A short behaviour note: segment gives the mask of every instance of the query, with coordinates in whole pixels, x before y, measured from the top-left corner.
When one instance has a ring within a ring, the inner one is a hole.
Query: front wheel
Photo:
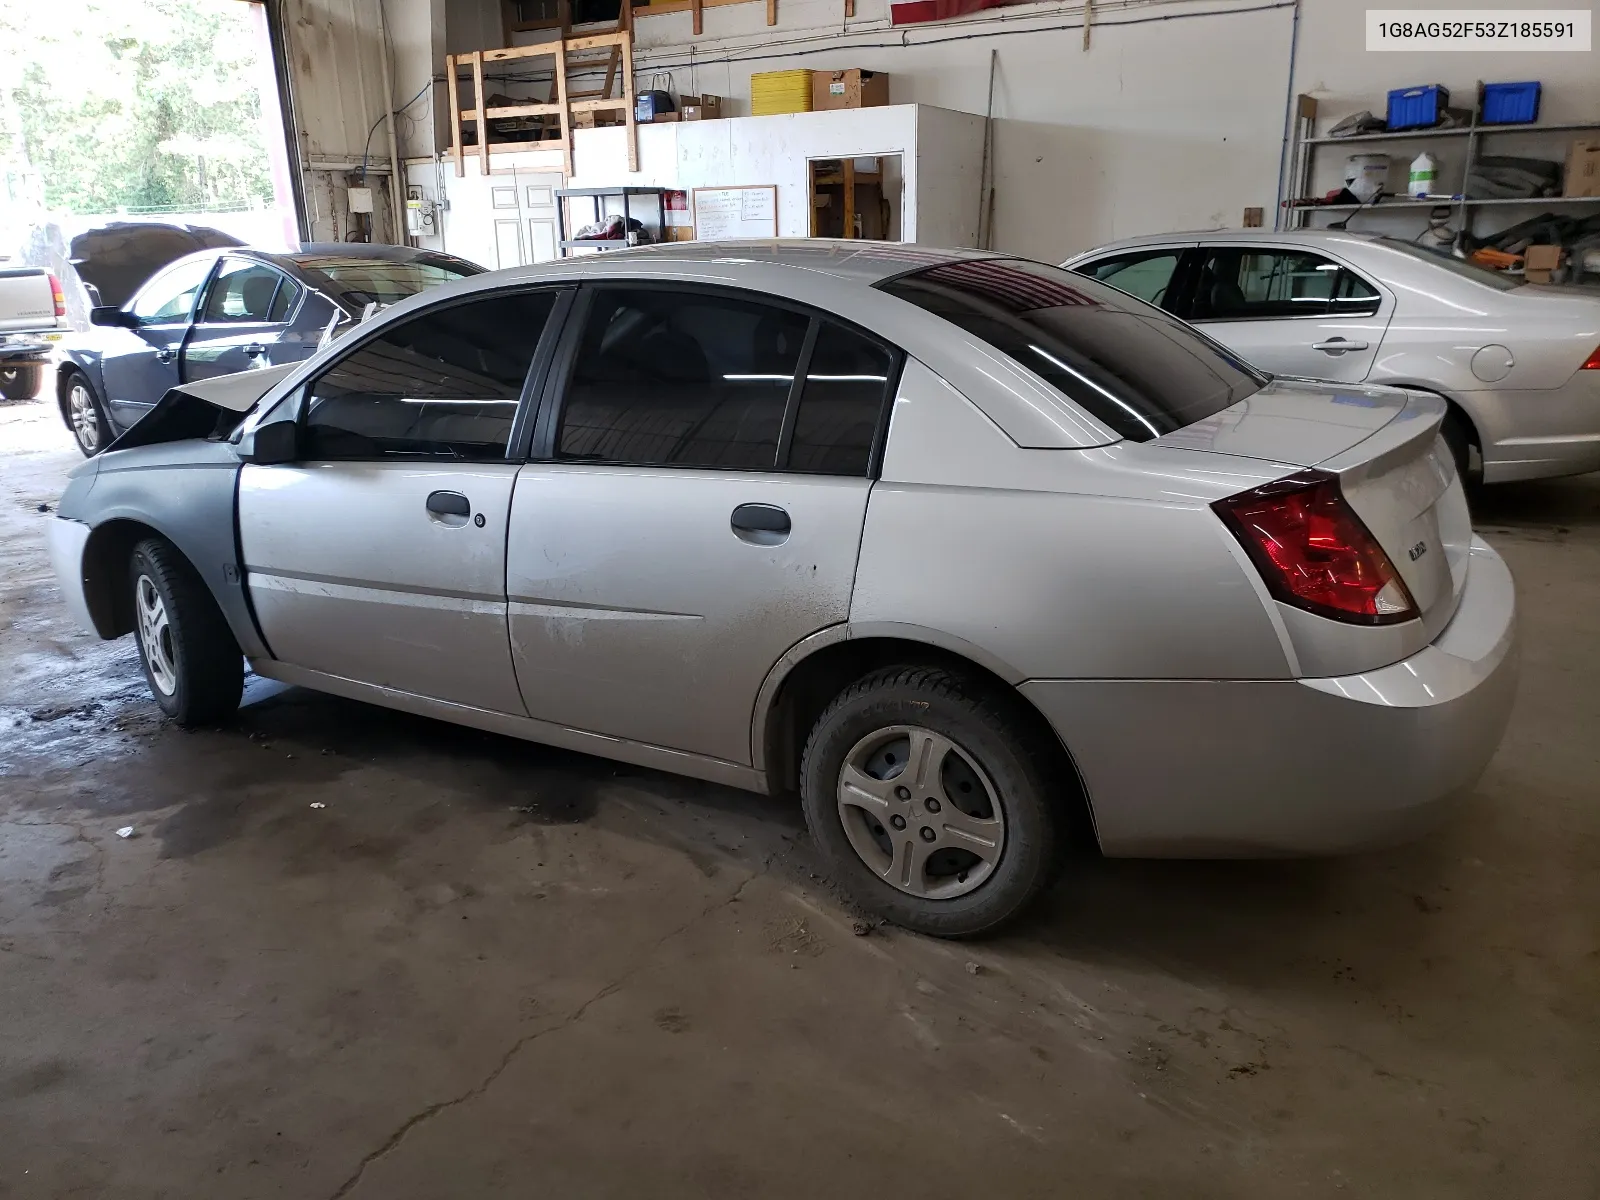
[[[153,697],[166,714],[185,726],[221,723],[237,710],[243,687],[243,656],[211,592],[174,547],[163,539],[150,538],[135,546],[130,565],[135,625],[141,661]]]
[[[1011,705],[947,671],[921,667],[894,667],[869,675],[847,688],[826,710],[808,737],[801,766],[802,796],[809,828],[839,880],[868,908],[905,927],[935,936],[962,937],[991,932],[1019,916],[1052,880],[1063,835],[1062,811],[1052,800],[1039,755]]]

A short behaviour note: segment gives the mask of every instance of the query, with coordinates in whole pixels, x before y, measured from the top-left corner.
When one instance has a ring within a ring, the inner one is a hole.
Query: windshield
[[[297,265],[321,285],[319,289],[335,295],[345,303],[358,309],[372,303],[384,306],[391,305],[429,288],[480,273],[478,269],[463,261],[438,258],[403,262],[375,258],[326,256],[297,258]]]
[[[1525,280],[1467,262],[1457,258],[1445,251],[1431,249],[1406,240],[1384,236],[1377,239],[1385,248],[1398,251],[1478,283],[1503,291],[1508,291],[1522,286]]]
[[[1256,392],[1268,379],[1214,341],[1164,311],[1108,285],[1062,269],[1018,259],[987,259],[953,262],[888,280],[877,287],[954,323],[1044,379],[1123,438],[1145,442],[1215,414]]]

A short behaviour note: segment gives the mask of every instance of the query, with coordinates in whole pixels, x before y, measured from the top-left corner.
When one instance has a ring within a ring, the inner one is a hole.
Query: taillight
[[[66,315],[65,295],[61,283],[53,273],[47,273],[48,280],[53,294],[54,314],[58,318]]]
[[[1600,346],[1597,346],[1595,350],[1583,364],[1580,369],[1593,370],[1600,370]]]
[[[1246,550],[1275,599],[1316,614],[1348,622],[1376,625],[1402,622],[1419,616],[1415,603],[1386,553],[1343,497],[1337,477],[1322,471],[1309,471],[1215,502],[1211,506]]]

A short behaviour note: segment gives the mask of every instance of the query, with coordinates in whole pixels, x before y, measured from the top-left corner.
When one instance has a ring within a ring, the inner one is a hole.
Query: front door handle
[[[176,357],[176,351],[169,349],[164,349],[157,352],[155,357],[157,361],[166,364],[173,362]]]
[[[733,510],[730,520],[730,525],[735,535],[746,541],[756,544],[771,545],[779,544],[789,536],[792,526],[789,514],[779,506],[762,503],[746,503],[738,506]]]
[[[434,515],[466,518],[471,515],[471,507],[468,498],[461,494],[453,491],[439,490],[429,494],[426,501],[427,512]]]
[[[1313,344],[1311,348],[1331,354],[1338,354],[1347,351],[1368,349],[1368,343],[1364,341],[1347,340],[1337,336],[1325,341]]]
[[[266,355],[266,349],[261,343],[251,343],[245,347],[244,352],[247,357],[260,357]]]

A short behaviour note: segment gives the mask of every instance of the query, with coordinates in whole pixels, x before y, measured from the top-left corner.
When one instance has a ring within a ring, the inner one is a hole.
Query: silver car
[[[1378,383],[1432,392],[1448,402],[1444,433],[1463,470],[1469,467],[1487,483],[1568,475],[1600,469],[1600,290],[1531,285],[1395,238],[1360,232],[1235,230],[1142,237],[1103,246],[1067,261],[1066,267],[1113,284],[1190,322],[1269,373],[1352,383]]]
[[[967,936],[1002,925],[1046,887],[1070,843],[1115,855],[1321,854],[1388,842],[1417,830],[1477,777],[1500,739],[1514,692],[1514,586],[1499,556],[1472,533],[1461,484],[1439,433],[1446,404],[1425,392],[1270,381],[1162,310],[1062,269],[995,255],[827,242],[681,245],[486,274],[404,301],[304,363],[175,390],[112,451],[79,467],[51,524],[53,559],[70,606],[102,638],[134,633],[155,701],[181,723],[222,721],[238,706],[243,671],[344,696],[752,790],[799,794],[817,843],[864,905],[918,931]]]

